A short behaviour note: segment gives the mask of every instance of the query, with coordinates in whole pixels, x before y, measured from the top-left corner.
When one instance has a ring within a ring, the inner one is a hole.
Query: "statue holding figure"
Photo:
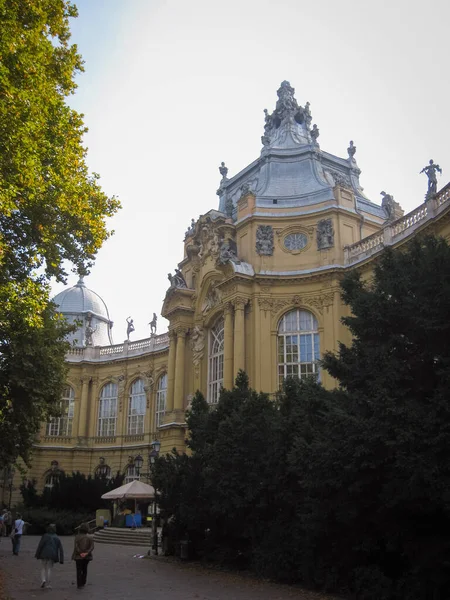
[[[183,275],[181,271],[177,268],[175,270],[175,276],[170,273],[168,274],[168,278],[170,282],[170,288],[168,289],[181,288],[187,288],[187,285]]]
[[[156,334],[157,328],[157,317],[156,313],[153,313],[153,317],[149,324],[150,326],[150,331],[151,335]]]
[[[430,199],[437,191],[437,179],[436,172],[442,173],[440,166],[434,163],[435,162],[430,158],[429,164],[422,169],[419,173],[425,173],[428,178],[428,190],[426,196],[426,200]]]
[[[127,317],[126,321],[127,323],[127,340],[128,342],[130,338],[130,334],[135,331],[134,323],[132,318],[131,317]]]
[[[387,215],[387,221],[391,221],[395,219],[395,209],[397,204],[394,199],[392,195],[386,193],[385,191],[380,192],[382,199],[382,207],[385,211]]]
[[[92,316],[92,314],[88,312],[87,319],[85,330],[85,343],[86,347],[94,345],[93,344],[93,335],[97,330],[97,324],[94,329],[91,322]]]

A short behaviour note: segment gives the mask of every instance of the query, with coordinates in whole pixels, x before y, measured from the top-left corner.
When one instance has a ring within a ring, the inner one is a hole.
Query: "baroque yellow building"
[[[344,159],[320,149],[318,127],[313,125],[309,104],[299,105],[288,82],[282,82],[274,112],[266,111],[261,156],[231,178],[224,163],[220,166],[219,210],[212,210],[191,223],[184,240],[184,256],[171,280],[161,312],[170,322],[168,334],[152,335],[147,339],[112,345],[110,317],[105,303],[80,280],[77,285],[60,293],[54,300],[68,320],[82,323],[72,338],[73,346],[67,357],[70,370],[62,406],[63,416],[43,426],[28,476],[37,480],[39,489],[52,483],[59,473],[79,470],[87,474],[124,472],[128,481],[138,477],[132,459],[137,455],[144,457],[143,475],[153,439],[161,440],[161,452],[185,448],[185,412],[195,391],[200,389],[211,404],[217,403],[221,387],[230,388],[239,369],[247,371],[253,389],[274,393],[286,375],[317,373],[326,387],[334,386],[326,372],[319,373],[318,360],[324,351],[337,349],[339,341],[350,343],[349,333],[340,322],[347,311],[339,294],[339,282],[344,272],[356,268],[372,269],[373,261],[385,246],[397,246],[425,231],[450,238],[450,184],[437,193],[436,166],[431,162],[427,169],[429,188],[426,201],[406,216],[390,195],[383,192],[382,205],[370,201],[364,194],[359,181],[360,171],[355,158],[356,147],[351,141]],[[3,500],[9,491],[3,482]]]

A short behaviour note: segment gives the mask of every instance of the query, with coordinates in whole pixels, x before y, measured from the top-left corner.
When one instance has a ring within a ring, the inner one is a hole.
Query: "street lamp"
[[[157,515],[157,505],[156,488],[153,484],[154,490],[154,506],[152,527],[153,529],[153,546],[154,554],[158,556],[158,542],[157,521],[156,523]],[[152,470],[154,465],[159,454],[161,444],[159,440],[155,440],[151,443],[152,449],[149,455],[149,462]]]
[[[137,476],[139,479],[140,475],[140,471],[143,465],[144,461],[141,455],[137,455],[134,459],[134,466],[136,470]]]

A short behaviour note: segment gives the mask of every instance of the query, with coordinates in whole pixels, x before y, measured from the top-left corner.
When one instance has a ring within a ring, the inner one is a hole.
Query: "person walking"
[[[35,556],[36,559],[41,560],[42,569],[41,570],[41,588],[47,587],[47,588],[51,589],[51,576],[54,563],[64,564],[64,556],[62,543],[56,533],[56,524],[50,524],[47,529],[47,532],[42,536],[36,551]]]
[[[93,539],[88,535],[89,529],[88,524],[84,523],[79,528],[79,534],[75,537],[74,546],[74,550],[71,558],[76,561],[77,584],[77,588],[81,590],[86,584],[88,563],[93,559],[92,554],[94,547]]]
[[[20,514],[17,514],[17,517],[12,526],[11,534],[10,534],[12,542],[12,546],[13,554],[14,555],[18,556],[20,549],[21,543],[21,539],[23,532],[23,528],[25,523],[22,519]]]

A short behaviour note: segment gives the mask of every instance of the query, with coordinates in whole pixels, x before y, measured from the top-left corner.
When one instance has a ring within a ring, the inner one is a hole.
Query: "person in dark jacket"
[[[76,561],[77,583],[78,590],[85,586],[87,577],[87,568],[89,563],[92,559],[92,553],[94,549],[94,543],[92,539],[88,534],[89,529],[88,525],[85,523],[79,527],[79,534],[75,537],[74,546],[74,550],[71,558]]]
[[[51,588],[51,574],[54,563],[64,564],[64,557],[62,544],[56,533],[56,526],[52,524],[48,526],[47,531],[41,538],[34,557],[41,560],[42,567],[41,574],[41,588]]]

